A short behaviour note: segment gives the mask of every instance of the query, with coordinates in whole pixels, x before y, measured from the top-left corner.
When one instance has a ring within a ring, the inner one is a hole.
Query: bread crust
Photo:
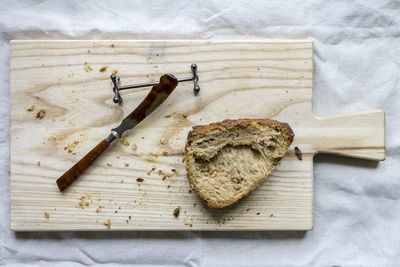
[[[225,129],[234,127],[238,126],[245,127],[253,127],[257,128],[259,124],[270,126],[282,126],[285,130],[292,142],[294,138],[294,134],[288,123],[285,123],[274,120],[266,119],[240,119],[234,120],[226,119],[226,120],[219,122],[212,123],[207,125],[203,125],[193,126],[191,131],[188,134],[188,141],[194,137],[198,135],[204,134],[212,130],[217,129]],[[186,146],[187,147],[188,143]]]
[[[256,184],[254,184],[253,188],[248,192],[243,194],[235,201],[227,204],[213,201],[213,200],[200,192],[189,176],[189,155],[188,151],[191,144],[198,136],[206,134],[211,131],[219,129],[224,130],[228,130],[235,127],[251,127],[258,128],[261,126],[276,126],[284,130],[291,144],[294,138],[294,134],[289,124],[281,122],[275,120],[265,119],[240,119],[234,120],[226,119],[226,120],[205,125],[194,126],[192,130],[188,133],[187,142],[185,148],[185,153],[184,160],[186,163],[187,177],[192,187],[197,193],[203,201],[205,201],[208,206],[212,208],[222,208],[234,204],[254,190],[262,183],[266,180],[265,179],[260,181]]]

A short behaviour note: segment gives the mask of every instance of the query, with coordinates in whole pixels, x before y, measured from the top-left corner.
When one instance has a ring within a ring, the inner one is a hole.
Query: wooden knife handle
[[[109,146],[110,144],[106,141],[108,140],[104,139],[88,153],[79,161],[67,171],[57,180],[57,184],[60,190],[61,191],[62,191],[66,188],[82,173],[100,156],[102,152],[106,150]]]

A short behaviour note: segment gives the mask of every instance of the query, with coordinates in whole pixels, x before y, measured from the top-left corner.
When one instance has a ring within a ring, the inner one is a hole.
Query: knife
[[[157,85],[153,86],[150,92],[137,108],[124,119],[119,126],[111,130],[110,136],[103,140],[88,153],[79,161],[61,176],[57,181],[57,186],[61,192],[65,189],[74,181],[108,148],[113,141],[121,137],[125,131],[133,128],[143,120],[159,106],[164,102],[176,87],[178,83],[177,78],[171,74],[166,74],[160,77],[160,81]]]

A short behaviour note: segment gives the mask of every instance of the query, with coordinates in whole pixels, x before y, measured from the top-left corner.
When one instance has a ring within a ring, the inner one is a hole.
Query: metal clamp
[[[124,90],[138,88],[150,86],[154,86],[158,84],[157,82],[149,83],[144,83],[133,85],[120,86],[120,77],[114,74],[113,73],[110,77],[110,78],[113,84],[113,90],[114,94],[113,101],[115,103],[120,103],[122,102],[122,98],[119,92],[119,91]],[[197,73],[197,67],[196,63],[191,65],[192,77],[190,78],[178,79],[178,83],[181,82],[193,81],[194,85],[194,86],[193,90],[195,95],[199,94],[200,88],[198,84],[199,79]]]

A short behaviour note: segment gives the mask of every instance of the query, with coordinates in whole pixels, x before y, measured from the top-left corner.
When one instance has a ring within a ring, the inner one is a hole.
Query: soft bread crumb
[[[67,144],[64,146],[64,150],[67,150],[69,154],[70,153],[75,153],[74,150],[74,149],[79,143],[79,141],[77,140],[75,140],[71,143]]]
[[[112,220],[108,219],[104,221],[104,223],[107,227],[109,230],[111,227],[111,221]]]
[[[47,219],[49,219],[50,216],[48,212],[44,212],[44,217]]]
[[[157,155],[151,155],[145,159],[149,162],[156,163],[158,159]]]
[[[177,113],[173,112],[167,112],[164,117],[166,118],[170,118],[171,117],[175,114]]]
[[[165,145],[169,142],[164,138],[161,138],[160,140],[160,144]]]
[[[37,166],[40,166],[40,161],[38,161],[37,164]]]
[[[98,70],[101,72],[103,72],[107,70],[107,66],[105,66],[107,65],[103,66]]]
[[[35,105],[32,105],[29,107],[25,109],[30,112],[35,110],[36,106],[35,108]]]
[[[84,70],[87,72],[89,72],[93,70],[91,66],[86,62],[84,62]]]
[[[46,116],[46,111],[43,109],[41,109],[41,111],[40,109],[38,113],[37,111],[36,118],[40,119],[44,118],[45,114]]]
[[[125,146],[129,146],[130,144],[128,140],[127,140],[125,136],[122,136],[120,140]]]

